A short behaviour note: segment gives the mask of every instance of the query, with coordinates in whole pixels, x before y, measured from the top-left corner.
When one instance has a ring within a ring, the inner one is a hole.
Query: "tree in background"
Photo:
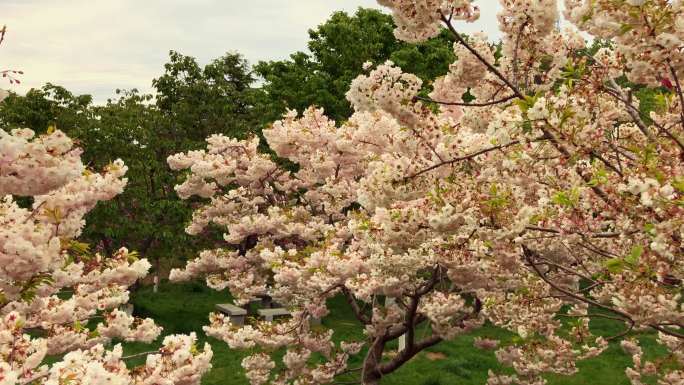
[[[165,66],[165,73],[152,82],[156,95],[155,107],[169,120],[170,126],[165,128],[165,133],[181,147],[194,148],[209,134],[221,133],[229,136],[243,138],[256,130],[254,106],[256,93],[251,87],[254,81],[249,65],[241,55],[236,53],[228,53],[201,68],[194,58],[170,51],[170,60]]]
[[[179,202],[172,187],[178,180],[168,169],[165,159],[172,154],[202,147],[206,136],[217,133],[242,139],[259,132],[264,123],[277,119],[289,108],[302,109],[311,104],[322,106],[333,116],[341,121],[350,116],[351,107],[344,97],[349,82],[361,72],[365,61],[380,63],[390,59],[404,68],[429,79],[446,70],[453,59],[452,40],[446,32],[437,39],[419,44],[407,44],[396,39],[392,32],[394,25],[390,16],[372,9],[359,9],[353,17],[343,12],[334,13],[328,21],[310,32],[309,48],[312,54],[294,53],[291,60],[257,64],[255,73],[266,80],[260,89],[254,89],[254,77],[246,61],[239,54],[229,53],[203,67],[193,58],[171,51],[162,76],[153,80],[155,97],[133,91],[118,91],[118,96],[103,105],[94,105],[90,95],[76,95],[63,87],[49,83],[40,89],[33,89],[23,96],[12,94],[0,105],[0,124],[9,128],[29,128],[41,134],[54,125],[85,146],[84,161],[94,167],[101,167],[113,159],[124,158],[129,168],[129,187],[114,199],[97,206],[89,215],[84,237],[110,253],[123,245],[139,251],[154,261],[158,271],[160,259],[168,256],[175,258],[194,254],[198,240],[185,234],[181,225],[190,217],[190,208]]]
[[[45,133],[50,126],[60,127],[66,132],[71,132],[79,128],[87,130],[93,117],[92,104],[92,97],[88,95],[75,95],[63,87],[48,83],[40,89],[32,89],[22,96],[11,92],[0,105],[0,122],[3,126],[13,128],[28,128],[38,133]]]
[[[47,83],[42,89],[32,89],[24,97],[12,93],[0,106],[0,122],[8,128],[29,128],[39,133],[45,133],[49,127],[58,127],[85,147],[83,158],[88,165],[99,168],[118,158],[125,159],[129,168],[128,176],[130,183],[126,191],[112,199],[97,206],[88,215],[89,226],[84,230],[84,239],[97,244],[108,254],[125,245],[155,261],[156,273],[160,271],[160,259],[168,257],[181,259],[196,252],[198,242],[205,244],[211,241],[190,238],[183,231],[184,223],[190,218],[190,208],[179,200],[172,187],[178,182],[175,175],[168,170],[165,159],[172,154],[201,147],[206,136],[214,132],[242,138],[257,128],[258,124],[253,111],[254,93],[250,86],[253,81],[247,64],[240,55],[229,53],[203,67],[199,66],[195,59],[172,51],[163,75],[153,81],[157,98],[134,91],[117,91],[119,96],[103,105],[93,105],[90,95],[75,95],[62,87]]]
[[[378,65],[353,80],[347,97],[355,113],[339,125],[315,108],[290,113],[262,132],[274,153],[299,165],[293,172],[258,151],[259,139],[238,140],[215,134],[207,138],[207,149],[170,156],[170,167],[186,172],[186,180],[175,188],[180,196],[205,198],[186,231],[199,235],[211,224],[223,227],[227,246],[203,251],[197,259],[171,274],[174,281],[205,277],[210,288],[229,289],[239,304],[265,293],[292,310],[292,319],[273,322],[254,320],[238,328],[221,314],[212,314],[205,332],[251,354],[241,362],[252,385],[299,383],[358,383],[376,385],[424,349],[482,326],[486,320],[517,335],[510,343],[480,338],[475,345],[496,350],[496,358],[511,371],[490,371],[488,385],[543,385],[548,374],[572,375],[579,361],[602,354],[616,340],[634,361],[625,373],[632,383],[684,384],[684,304],[681,285],[684,278],[684,88],[684,4],[668,1],[566,0],[565,17],[577,28],[559,32],[556,0],[503,0],[498,18],[503,41],[494,46],[480,33],[467,40],[457,32],[458,23],[476,21],[480,11],[471,0],[443,1],[378,0],[392,11],[398,38],[415,44],[451,32],[456,60],[433,83],[427,96],[420,95],[425,82],[390,63]],[[361,340],[334,342],[333,331],[310,323],[329,314],[328,298],[343,295],[365,334]],[[637,336],[644,331],[656,334],[664,357],[645,356]],[[625,329],[616,335],[594,335],[588,322],[602,318],[618,322]],[[646,120],[630,84],[652,91],[653,109]],[[601,47],[593,53],[577,30],[611,41],[614,48]],[[391,343],[404,335],[407,343],[397,354],[387,354]],[[363,365],[347,368],[348,357],[361,353]]]
[[[130,182],[127,189],[113,200],[95,208],[88,218],[90,224],[85,232],[85,238],[96,242],[105,250],[109,252],[127,244],[155,262],[155,276],[158,283],[162,259],[181,259],[193,250],[193,245],[179,230],[188,217],[188,208],[181,204],[174,192],[169,187],[175,180],[162,165],[161,161],[167,152],[177,148],[188,148],[188,141],[177,143],[167,129],[173,125],[151,102],[151,97],[132,91],[121,93],[120,99],[108,101],[107,105],[91,107],[97,119],[91,121],[86,131],[79,127],[76,131],[86,145],[84,159],[93,159],[96,164],[113,158],[125,158],[129,167],[128,175]]]
[[[352,108],[344,96],[351,81],[363,71],[363,63],[370,62],[378,64],[391,60],[402,69],[412,72],[427,80],[447,71],[449,64],[454,60],[452,47],[453,39],[446,33],[431,41],[418,44],[406,43],[395,38],[393,32],[394,26],[391,16],[374,9],[359,8],[353,17],[344,12],[336,12],[324,23],[309,32],[308,46],[310,53],[296,52],[287,60],[261,62],[254,66],[254,72],[265,80],[261,88],[264,94],[259,99],[264,124],[280,118],[287,109],[303,110],[312,105],[324,108],[328,116],[340,122],[352,115]]]

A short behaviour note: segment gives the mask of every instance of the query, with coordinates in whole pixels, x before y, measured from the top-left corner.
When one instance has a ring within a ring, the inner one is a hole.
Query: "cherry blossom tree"
[[[684,97],[680,80],[684,75],[684,5],[679,0],[565,0],[564,16],[574,27],[558,31],[559,8],[555,0],[502,0],[498,18],[503,37],[499,53],[482,33],[468,38],[458,33],[459,22],[475,22],[480,11],[471,0],[378,0],[392,11],[398,38],[414,43],[432,38],[446,28],[454,35],[456,60],[445,75],[435,79],[429,98],[419,96],[422,80],[388,63],[364,66],[367,72],[353,81],[347,96],[355,111],[349,120],[336,124],[315,108],[290,113],[262,133],[277,156],[298,164],[295,172],[258,150],[258,138],[241,141],[218,135],[209,136],[207,149],[178,154],[167,159],[174,170],[185,170],[186,180],[175,188],[181,197],[204,197],[207,204],[197,209],[186,231],[197,235],[212,225],[224,228],[226,247],[204,251],[182,270],[173,271],[171,279],[184,280],[204,276],[210,288],[229,289],[239,304],[266,293],[293,310],[293,318],[275,323],[256,320],[242,327],[233,326],[224,315],[212,314],[204,331],[236,348],[253,352],[242,362],[251,384],[319,384],[337,381],[376,384],[422,350],[491,322],[520,336],[513,344],[478,339],[477,346],[496,349],[497,360],[513,369],[513,374],[490,372],[488,384],[544,384],[544,373],[574,374],[577,361],[602,354],[610,340],[618,340],[635,362],[625,373],[634,385],[655,376],[660,384],[684,384],[684,306],[682,302],[684,215]],[[332,331],[310,326],[310,319],[327,316],[326,299],[342,295],[364,329],[364,340],[333,343]],[[655,361],[645,358],[635,334],[654,331],[668,355]],[[625,324],[619,335],[593,335],[588,325],[591,318],[607,318]],[[654,111],[644,114],[634,90],[650,86],[659,100]],[[613,46],[588,55],[585,35],[611,41]],[[383,356],[390,342],[405,334],[406,347],[395,355]],[[364,352],[360,368],[348,368],[347,357]],[[274,360],[278,349],[286,350],[278,371]]]
[[[128,287],[147,274],[150,264],[123,247],[110,257],[90,253],[87,245],[76,241],[85,224],[83,217],[99,201],[111,199],[122,191],[126,183],[126,167],[121,160],[113,161],[101,173],[86,169],[81,161],[81,150],[61,131],[52,129],[46,134],[37,137],[29,129],[17,129],[10,132],[0,130],[0,273],[0,385],[36,384],[149,384],[199,384],[200,378],[211,366],[212,351],[208,345],[198,351],[195,334],[167,336],[158,350],[149,353],[143,366],[129,370],[120,343],[107,351],[104,347],[114,341],[136,341],[153,342],[162,330],[150,319],[138,319],[119,309],[129,298]],[[46,356],[63,355],[52,365],[44,364]]]

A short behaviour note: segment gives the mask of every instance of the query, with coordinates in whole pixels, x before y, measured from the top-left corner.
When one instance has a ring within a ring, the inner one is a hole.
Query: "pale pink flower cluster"
[[[26,129],[15,129],[9,133],[3,130],[0,131],[0,195],[12,194],[21,195],[41,195],[49,192],[80,176],[85,169],[80,158],[81,150],[73,146],[73,142],[62,131],[57,130],[48,135],[36,137],[33,131]]]
[[[50,385],[60,385],[66,383],[79,385],[102,384],[132,385],[179,384],[199,384],[201,375],[211,368],[210,360],[212,355],[209,345],[205,345],[204,350],[200,352],[195,347],[196,337],[194,334],[189,336],[176,335],[166,336],[158,353],[148,355],[146,363],[135,371],[130,371],[125,364],[121,345],[117,345],[110,351],[105,350],[102,345],[97,345],[87,350],[77,350],[67,353],[62,360],[51,367],[44,377],[39,378],[41,384]]]
[[[684,29],[684,7],[680,1],[667,2],[663,1],[629,1],[623,6],[617,6],[605,0],[595,2],[587,0],[565,0],[565,17],[576,25],[580,29],[598,37],[612,40],[616,45],[616,51],[625,67],[627,76],[630,81],[658,87],[664,81],[672,85],[684,75],[682,68]]]
[[[438,35],[441,29],[441,15],[451,14],[454,20],[464,20],[469,22],[473,22],[479,18],[480,12],[479,7],[473,4],[473,0],[378,0],[379,4],[387,7],[392,10],[397,29],[395,31],[395,35],[398,39],[413,42],[423,41],[430,38]]]
[[[400,123],[412,126],[417,123],[412,101],[418,94],[422,85],[422,80],[413,74],[405,73],[391,61],[387,61],[372,71],[366,76],[362,75],[353,80],[346,97],[357,112],[382,110],[400,118]]]
[[[135,369],[127,367],[120,344],[108,351],[104,347],[114,340],[152,342],[160,335],[161,329],[152,320],[133,317],[117,308],[129,302],[128,287],[147,274],[151,264],[123,247],[109,258],[89,251],[88,246],[75,240],[85,224],[84,217],[99,201],[111,199],[122,191],[126,183],[126,167],[121,160],[116,160],[99,173],[86,170],[80,159],[81,152],[63,132],[54,129],[36,138],[31,130],[15,130],[10,133],[0,130],[0,194],[4,196],[0,202],[0,351],[0,383],[9,385],[30,384],[60,385],[65,384],[199,384],[200,377],[210,369],[211,350],[207,344],[201,353],[195,347],[196,336],[167,336],[161,349],[149,356],[146,365]],[[27,196],[31,198],[31,208],[21,207],[14,196]],[[47,355],[64,354],[52,365],[43,364]],[[38,331],[41,338],[30,337],[28,331]]]

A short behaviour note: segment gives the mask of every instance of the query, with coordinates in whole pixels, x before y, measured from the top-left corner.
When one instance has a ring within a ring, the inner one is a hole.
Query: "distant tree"
[[[246,60],[239,53],[228,53],[210,63],[203,68],[198,64],[195,58],[171,50],[170,60],[164,67],[166,72],[152,82],[153,86],[156,91],[156,106],[160,112],[172,122],[172,126],[167,128],[168,132],[178,133],[174,139],[182,141],[191,146],[201,146],[207,136],[214,133],[220,133],[235,137],[243,137],[255,129],[253,106],[256,93],[251,87],[255,79]]]
[[[7,127],[14,127],[29,128],[38,133],[44,133],[49,126],[56,126],[66,132],[71,133],[75,128],[84,126],[92,117],[92,97],[88,95],[75,95],[63,87],[50,83],[48,83],[39,89],[31,89],[23,96],[12,92],[4,99],[0,109],[0,123]]]
[[[127,161],[129,183],[125,191],[114,199],[96,207],[88,218],[90,226],[86,229],[86,237],[97,242],[109,252],[127,244],[155,262],[155,272],[159,275],[161,259],[167,257],[180,257],[192,250],[192,243],[188,243],[182,227],[189,216],[188,208],[180,203],[172,187],[174,178],[163,164],[167,152],[177,148],[188,148],[185,141],[176,141],[169,129],[174,124],[150,102],[153,97],[132,91],[122,92],[120,99],[108,101],[106,105],[93,108],[98,119],[92,121],[87,130],[78,133],[86,144],[84,158],[105,162],[110,159],[123,158]]]
[[[214,133],[244,138],[254,127],[258,127],[253,110],[255,92],[250,87],[253,80],[248,64],[239,54],[229,53],[201,68],[195,59],[172,51],[163,75],[153,81],[156,97],[135,91],[117,91],[118,97],[107,101],[105,105],[94,105],[90,95],[75,95],[64,88],[49,83],[40,89],[32,89],[24,96],[12,94],[0,104],[0,125],[6,128],[30,128],[38,133],[44,133],[52,126],[64,131],[84,148],[83,160],[91,167],[102,168],[115,159],[124,159],[129,169],[127,176],[129,180],[126,190],[115,198],[99,205],[89,213],[83,238],[110,253],[124,245],[141,253],[155,262],[156,272],[160,271],[160,260],[166,257],[176,258],[194,254],[198,244],[205,246],[208,238],[198,241],[188,237],[183,229],[190,216],[191,208],[179,200],[173,188],[179,180],[168,168],[165,158],[175,153],[204,147],[206,137]]]
[[[363,72],[363,63],[369,61],[377,65],[391,59],[397,66],[424,79],[431,79],[446,72],[450,63],[454,61],[452,37],[444,33],[432,41],[416,44],[399,41],[394,36],[393,31],[395,27],[391,17],[377,10],[361,8],[352,16],[344,12],[336,12],[327,21],[316,28],[309,30],[309,53],[295,52],[287,60],[260,62],[255,66],[255,73],[264,79],[262,90],[264,94],[260,99],[263,122],[279,119],[288,108],[301,111],[312,105],[323,107],[327,115],[338,121],[343,121],[351,115],[352,109],[345,97],[350,81]]]

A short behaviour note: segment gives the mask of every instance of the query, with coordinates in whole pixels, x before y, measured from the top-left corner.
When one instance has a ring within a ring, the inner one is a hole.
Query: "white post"
[[[406,334],[402,334],[398,339],[398,350],[399,352],[403,351],[406,347]],[[394,297],[386,297],[385,303],[385,307],[388,307],[393,305],[397,302],[396,301]]]
[[[155,275],[153,278],[154,285],[153,288],[153,292],[156,293],[158,292],[158,286],[159,280],[158,275]]]
[[[120,310],[124,311],[128,316],[132,316],[133,314],[134,309],[134,305],[129,303],[125,304],[120,306]]]

